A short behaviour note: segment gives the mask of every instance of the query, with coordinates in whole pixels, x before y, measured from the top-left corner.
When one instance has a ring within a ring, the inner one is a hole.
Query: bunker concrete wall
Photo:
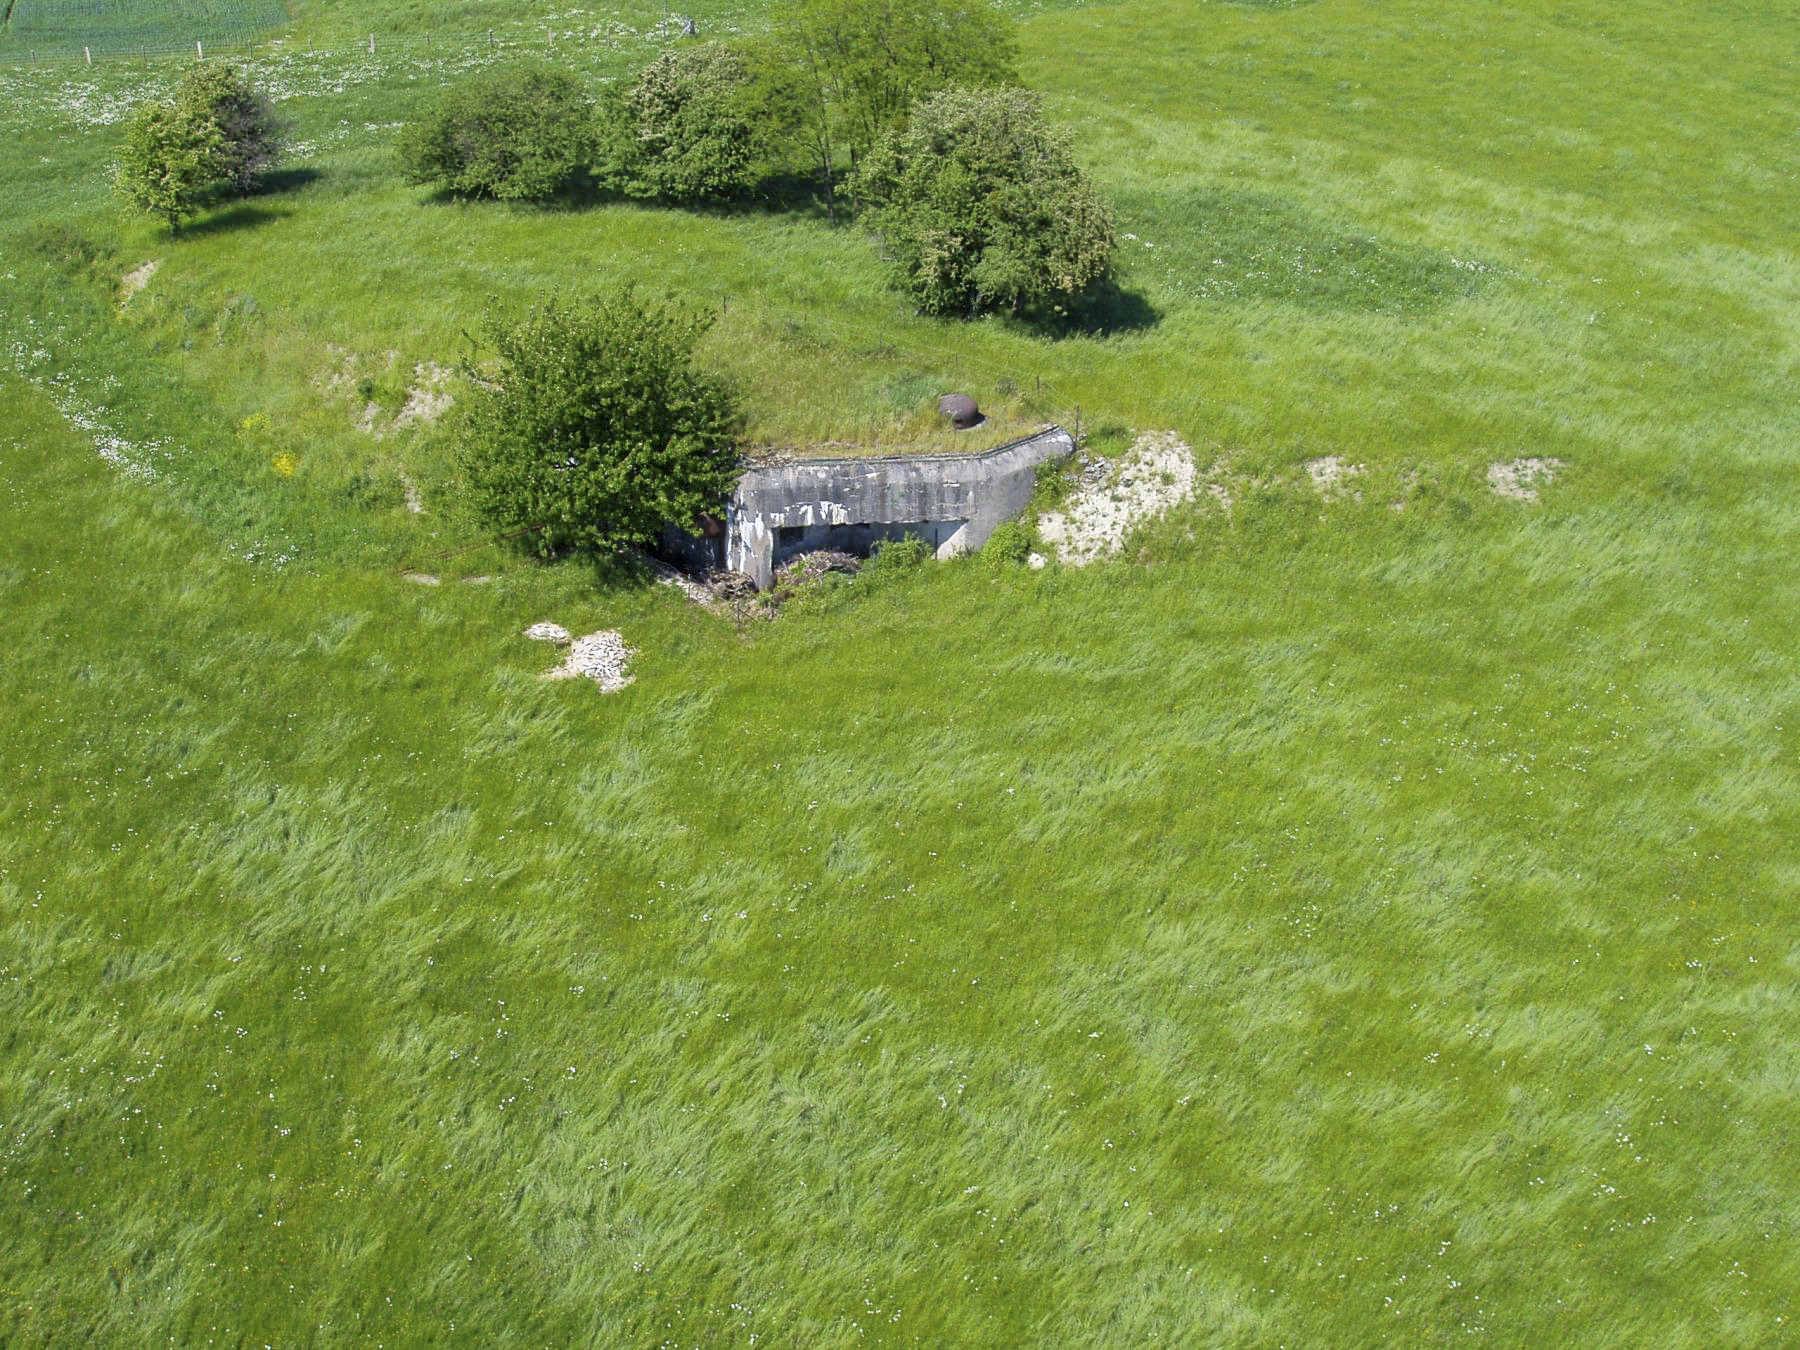
[[[724,539],[725,566],[749,575],[760,589],[772,585],[774,568],[788,555],[820,546],[864,547],[871,540],[908,532],[926,537],[941,558],[979,548],[998,525],[1020,513],[1031,501],[1039,465],[1073,454],[1074,439],[1058,426],[984,454],[802,461],[754,468],[745,473],[730,503]]]

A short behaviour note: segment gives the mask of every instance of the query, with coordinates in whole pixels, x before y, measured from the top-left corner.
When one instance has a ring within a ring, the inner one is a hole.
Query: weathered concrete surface
[[[671,536],[666,543],[694,561],[706,560],[748,574],[759,588],[771,586],[775,569],[790,556],[824,547],[864,553],[878,540],[909,535],[924,538],[940,558],[978,549],[998,525],[1023,511],[1033,494],[1038,466],[1074,453],[1073,437],[1057,426],[1033,436],[978,455],[811,460],[752,468],[745,473],[729,504],[721,559],[717,542]]]

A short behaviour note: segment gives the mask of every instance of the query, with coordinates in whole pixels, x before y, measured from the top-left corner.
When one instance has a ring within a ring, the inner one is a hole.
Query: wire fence
[[[641,28],[617,20],[581,28],[512,24],[473,31],[424,33],[365,30],[310,31],[300,34],[202,29],[181,37],[120,43],[97,35],[88,39],[0,29],[0,65],[21,68],[212,58],[252,59],[263,56],[294,55],[431,59],[453,54],[534,55],[551,57],[615,50],[629,40],[654,42],[701,34],[697,21],[671,10]]]

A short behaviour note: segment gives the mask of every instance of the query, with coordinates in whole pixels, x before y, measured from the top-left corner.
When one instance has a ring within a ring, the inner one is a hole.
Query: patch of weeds
[[[1063,504],[1078,484],[1079,478],[1076,459],[1063,458],[1044,462],[1035,471],[1035,485],[1028,509],[1029,513],[1034,515],[1055,509]]]
[[[984,566],[993,571],[1004,571],[1025,566],[1034,548],[1035,541],[1031,528],[1019,519],[1003,523],[994,530],[976,556]]]
[[[113,256],[114,248],[110,242],[102,243],[77,227],[61,222],[46,222],[34,226],[24,233],[23,242],[26,249],[36,254],[66,273],[81,276],[90,275],[99,263]]]
[[[215,338],[219,345],[227,345],[242,338],[260,316],[263,308],[253,295],[244,294],[233,297],[223,305],[214,324]]]
[[[878,584],[919,567],[931,557],[932,551],[926,541],[917,537],[909,536],[904,538],[885,540],[876,544],[867,563],[862,568],[863,574]]]
[[[892,376],[879,385],[879,398],[894,413],[903,415],[916,414],[929,409],[936,396],[943,392],[941,377],[917,373]]]
[[[358,510],[377,512],[398,509],[405,501],[405,485],[397,471],[388,466],[370,466],[356,472],[339,490],[339,497],[346,504]]]
[[[388,417],[397,416],[406,404],[410,395],[405,363],[391,361],[380,374],[361,376],[356,383],[357,398],[363,406],[373,405]]]

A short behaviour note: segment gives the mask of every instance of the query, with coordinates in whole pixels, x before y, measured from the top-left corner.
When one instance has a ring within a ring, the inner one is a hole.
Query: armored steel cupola
[[[967,395],[953,393],[944,395],[938,401],[938,410],[949,419],[958,430],[974,428],[984,420],[976,401]]]

